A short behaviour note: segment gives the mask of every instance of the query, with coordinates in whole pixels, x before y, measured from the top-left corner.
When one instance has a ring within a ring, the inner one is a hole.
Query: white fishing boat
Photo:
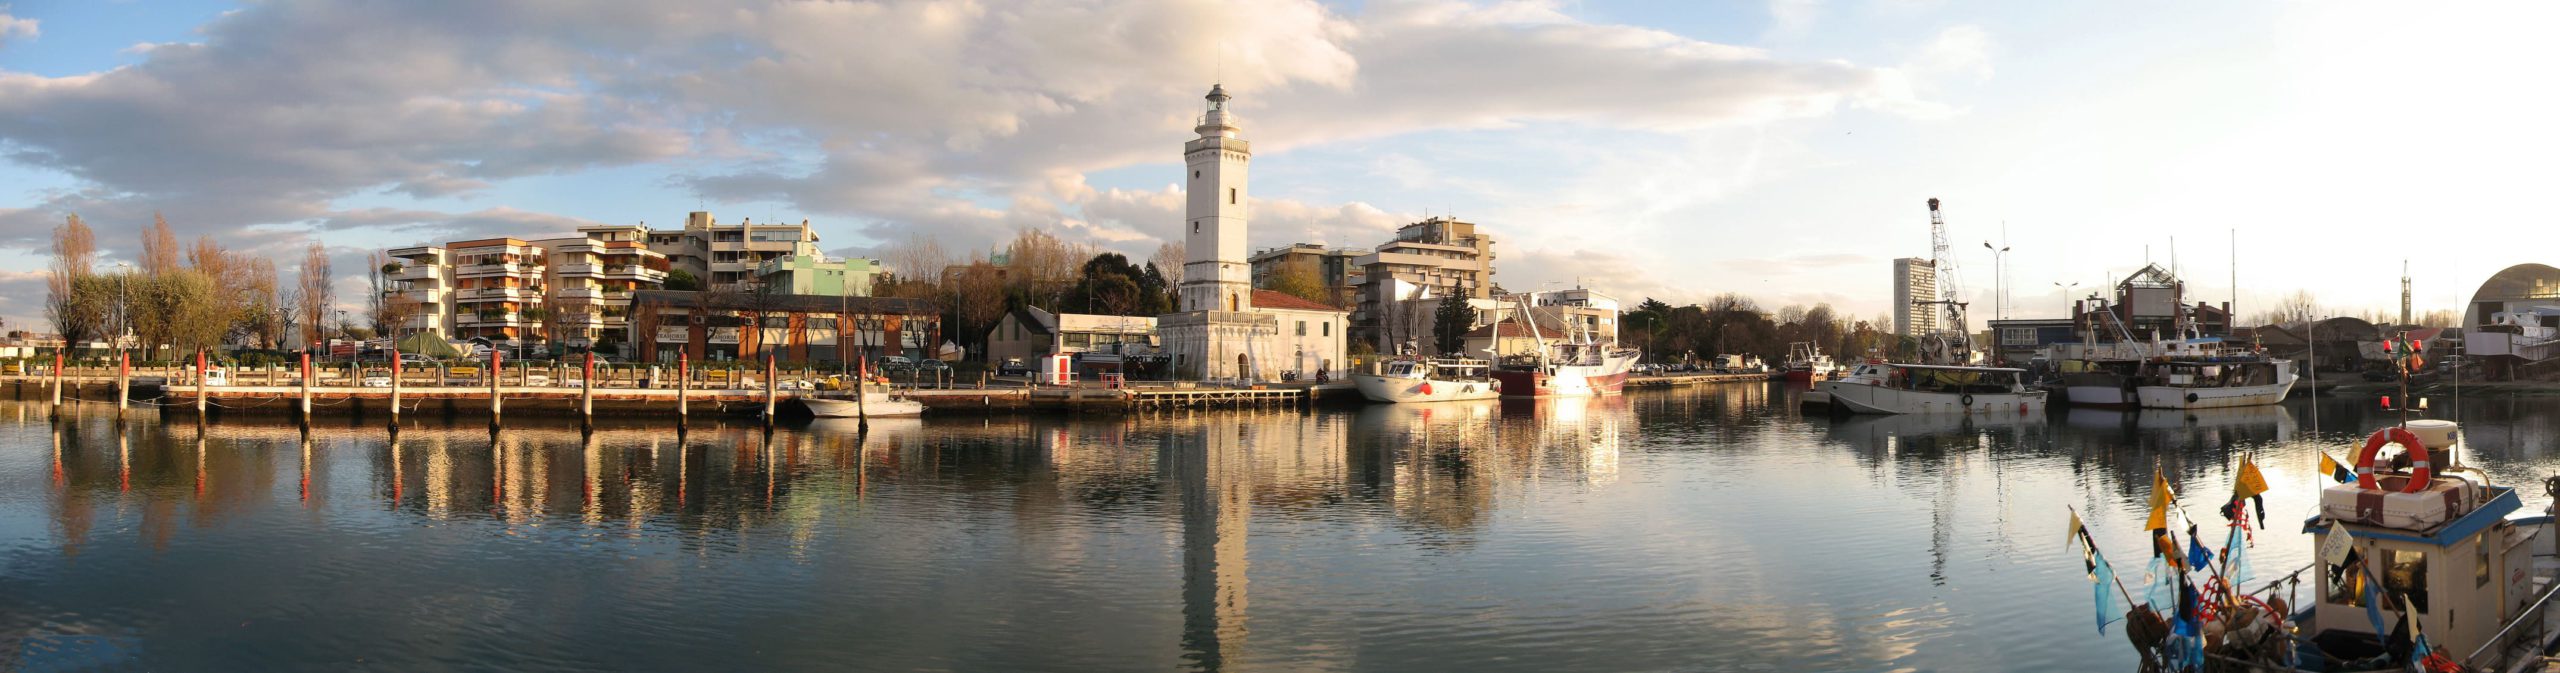
[[[1836,368],[1831,357],[1820,352],[1817,344],[1813,342],[1794,342],[1789,345],[1789,354],[1783,369],[1786,380],[1790,382],[1817,382],[1831,378]]]
[[[2274,405],[2285,399],[2298,377],[2289,360],[2257,357],[2192,359],[2151,363],[2135,390],[2140,407],[2154,409],[2196,409]]]
[[[922,415],[924,407],[920,401],[895,395],[882,384],[864,385],[858,400],[853,391],[827,391],[802,393],[796,398],[815,416],[821,418],[870,418],[913,417]]]
[[[1353,375],[1353,382],[1363,396],[1373,401],[1391,403],[1459,401],[1497,399],[1500,395],[1500,385],[1489,374],[1490,364],[1482,360],[1401,358],[1384,363],[1379,373],[1359,373]]]
[[[1862,363],[1841,379],[1814,384],[1832,408],[1866,414],[1958,413],[1962,414],[2041,413],[2046,405],[2046,392],[2024,385],[2026,370],[2013,368],[1889,363]]]

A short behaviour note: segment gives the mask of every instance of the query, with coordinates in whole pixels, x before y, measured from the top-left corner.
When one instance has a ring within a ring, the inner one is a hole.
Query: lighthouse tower
[[[1229,96],[1216,84],[1206,96],[1207,108],[1195,129],[1198,137],[1184,143],[1187,174],[1186,259],[1179,294],[1179,311],[1249,311],[1252,307],[1251,271],[1247,248],[1247,171],[1251,155],[1250,144],[1237,136],[1240,130],[1227,106]]]

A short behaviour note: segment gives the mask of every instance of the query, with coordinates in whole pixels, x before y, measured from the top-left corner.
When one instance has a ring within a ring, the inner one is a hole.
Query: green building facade
[[[844,296],[867,297],[872,295],[872,280],[883,269],[880,260],[858,258],[834,259],[803,255],[790,255],[766,260],[756,269],[759,280],[781,292],[798,295]]]

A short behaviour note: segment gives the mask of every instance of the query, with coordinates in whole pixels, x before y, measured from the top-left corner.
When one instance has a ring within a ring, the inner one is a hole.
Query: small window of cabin
[[[2475,578],[2475,587],[2485,587],[2490,581],[2493,575],[2490,553],[2490,539],[2488,535],[2484,534],[2473,539],[2476,553]]]
[[[2429,602],[2427,592],[2427,560],[2425,551],[2401,550],[2386,550],[2387,563],[2382,578],[2382,591],[2397,596],[2406,596],[2416,611],[2422,614],[2428,613]]]
[[[2325,598],[2327,603],[2352,607],[2362,607],[2364,603],[2363,593],[2366,574],[2361,570],[2362,562],[2344,565],[2325,564],[2329,581],[2329,590]]]

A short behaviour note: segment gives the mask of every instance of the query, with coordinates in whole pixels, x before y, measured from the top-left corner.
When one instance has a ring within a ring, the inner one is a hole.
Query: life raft
[[[2395,426],[2380,429],[2369,435],[2358,454],[2355,464],[2358,487],[2370,490],[2382,490],[2372,470],[2380,448],[2387,444],[2398,444],[2411,455],[2411,476],[2399,491],[2406,493],[2416,493],[2425,490],[2432,478],[2432,463],[2426,446],[2415,434],[2404,428]]]

